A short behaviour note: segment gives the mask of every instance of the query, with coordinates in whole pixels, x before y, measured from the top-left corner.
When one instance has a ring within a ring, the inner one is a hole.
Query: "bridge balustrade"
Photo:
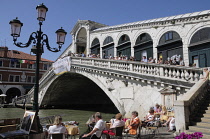
[[[182,80],[188,82],[192,82],[192,83],[196,82],[203,76],[202,73],[202,69],[198,68],[181,66],[168,65],[162,64],[147,63],[130,61],[116,60],[101,59],[93,58],[86,58],[76,57],[72,57],[72,65],[76,64],[77,65],[84,65],[92,67],[94,67],[117,70],[118,71],[123,71],[127,72],[136,73],[142,74],[150,76],[156,76],[173,79],[174,80]]]

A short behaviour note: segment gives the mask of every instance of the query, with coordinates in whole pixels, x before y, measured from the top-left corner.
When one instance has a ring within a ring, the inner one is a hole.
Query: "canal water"
[[[89,117],[95,113],[95,111],[76,110],[69,109],[40,109],[39,113],[39,117],[45,117],[57,115],[62,115],[63,121],[75,121],[79,122],[79,125],[80,133],[84,133],[87,129],[87,125],[85,124],[89,118]],[[0,108],[0,119],[18,118],[23,118],[24,113],[24,109],[18,108]],[[102,113],[102,118],[103,116],[104,121],[108,121],[117,113]]]

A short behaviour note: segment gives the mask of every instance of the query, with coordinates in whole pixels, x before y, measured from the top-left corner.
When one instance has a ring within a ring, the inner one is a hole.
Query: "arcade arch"
[[[192,64],[196,65],[196,67],[209,67],[210,65],[210,33],[210,27],[206,27],[204,28],[203,28],[194,33],[190,41],[189,48],[188,46],[189,52],[189,63]]]
[[[180,36],[177,32],[173,31],[169,31],[165,33],[161,36],[161,37],[159,41],[159,45],[158,43],[157,48],[158,58],[162,58],[164,62],[166,60],[168,59],[166,58],[170,58],[175,55],[179,56],[183,58],[183,47],[182,38],[181,40]]]
[[[87,32],[85,28],[83,26],[78,32],[76,38],[76,44],[75,42],[76,46],[76,53],[82,53],[86,54],[87,48]]]
[[[11,103],[13,98],[17,96],[20,96],[21,95],[21,91],[17,88],[11,88],[7,90],[6,93],[7,97],[6,95],[6,103]]]
[[[100,43],[98,38],[96,38],[92,41],[91,45],[91,49],[90,47],[91,51],[91,54],[95,54],[97,56],[99,53],[100,55]]]
[[[114,42],[112,37],[111,36],[107,36],[109,37],[106,37],[105,41],[104,39],[102,50],[103,54],[103,58],[109,58],[111,55],[113,58],[114,54]]]
[[[118,42],[117,49],[117,56],[127,56],[129,59],[131,55],[131,43],[130,39],[128,35],[125,34],[121,36]]]
[[[139,35],[137,39],[136,40],[134,47],[134,55],[135,59],[139,61],[141,60],[142,56],[146,56],[147,60],[150,57],[154,58],[153,57],[153,42],[150,35],[146,33],[142,33],[144,34]]]

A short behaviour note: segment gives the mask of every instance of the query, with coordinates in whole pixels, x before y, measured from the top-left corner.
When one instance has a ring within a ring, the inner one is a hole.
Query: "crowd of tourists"
[[[103,54],[102,58],[104,59],[121,60],[137,61],[141,62],[152,63],[162,64],[173,65],[185,66],[185,64],[183,58],[182,59],[181,55],[174,55],[170,57],[169,57],[165,60],[161,59],[163,58],[161,57],[158,59],[150,57],[148,58],[145,56],[142,57],[141,60],[137,60],[134,56],[131,56],[129,57],[125,55],[115,56],[115,57],[110,54],[109,56],[108,56],[104,54]],[[100,55],[101,54],[88,54],[87,56],[83,53],[78,54],[76,53],[71,53],[70,56],[76,57],[80,57],[97,58],[101,58]],[[192,66],[196,67],[196,65],[195,64],[191,64],[188,66]]]

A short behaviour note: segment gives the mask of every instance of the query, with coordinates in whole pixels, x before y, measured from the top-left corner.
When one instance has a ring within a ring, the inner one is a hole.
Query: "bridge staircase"
[[[208,93],[204,96],[202,98],[197,104],[197,106],[194,111],[190,116],[190,123],[189,130],[186,131],[186,133],[191,134],[195,132],[202,132],[204,136],[202,137],[205,139],[210,139],[210,90],[208,90]]]

